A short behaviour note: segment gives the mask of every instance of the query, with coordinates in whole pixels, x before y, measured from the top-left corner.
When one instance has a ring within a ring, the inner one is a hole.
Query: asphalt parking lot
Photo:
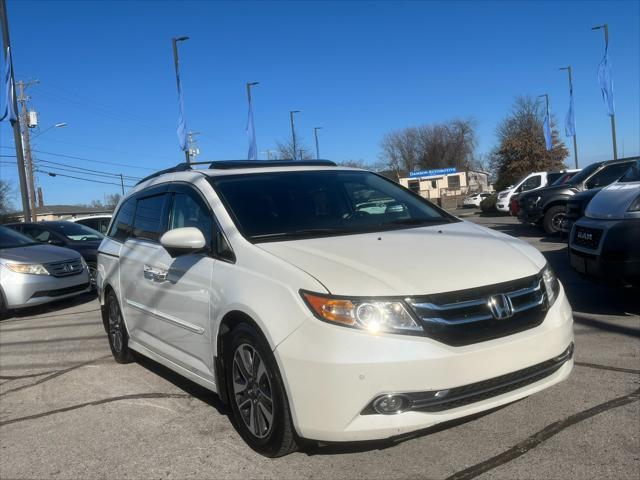
[[[0,478],[84,478],[384,478],[459,479],[475,478],[518,479],[539,478],[552,479],[618,478],[639,479],[640,460],[640,291],[599,286],[577,276],[566,262],[566,245],[558,239],[547,240],[538,229],[521,225],[510,217],[483,217],[472,210],[461,212],[465,218],[526,240],[542,251],[562,281],[575,312],[576,364],[570,379],[545,391],[492,412],[388,442],[306,446],[301,452],[273,460],[261,457],[247,447],[232,426],[216,396],[147,360],[121,366],[112,360],[100,318],[98,302],[89,296],[27,312],[0,322]]]

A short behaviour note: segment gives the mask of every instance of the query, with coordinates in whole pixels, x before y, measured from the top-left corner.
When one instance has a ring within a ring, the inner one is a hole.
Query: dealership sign
[[[454,167],[449,167],[447,168],[418,171],[410,172],[408,176],[412,178],[417,177],[424,177],[442,175],[456,173],[457,169]]]

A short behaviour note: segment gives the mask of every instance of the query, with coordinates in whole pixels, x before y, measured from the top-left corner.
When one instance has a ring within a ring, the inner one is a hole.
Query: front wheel
[[[97,265],[95,262],[87,262],[87,265],[89,277],[90,291],[94,291],[96,287]]]
[[[242,324],[232,332],[226,362],[226,376],[232,413],[238,431],[249,446],[259,453],[268,457],[279,457],[295,451],[297,446],[288,403],[282,380],[274,357],[265,341],[248,325]]]
[[[546,233],[550,235],[555,234],[561,231],[561,226],[566,214],[566,207],[561,205],[550,207],[545,214],[543,221],[543,227]]]

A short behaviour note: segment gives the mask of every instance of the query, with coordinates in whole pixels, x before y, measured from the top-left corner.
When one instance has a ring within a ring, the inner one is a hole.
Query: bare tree
[[[295,159],[298,160],[309,160],[314,158],[309,148],[303,142],[302,138],[297,138],[295,156],[294,153],[294,149],[292,139],[288,139],[281,142],[280,141],[276,142],[276,154],[278,159],[291,160]]]
[[[453,167],[464,169],[469,167],[473,158],[477,142],[474,122],[471,118],[466,120],[454,120],[443,123],[406,128],[398,131],[391,132],[384,137],[381,143],[382,153],[381,158],[387,165],[389,170],[393,170],[400,176],[414,170],[436,168]]]
[[[6,180],[0,179],[0,214],[3,215],[9,213],[13,209],[13,205],[12,198],[14,193],[12,184]]]
[[[104,206],[110,209],[115,209],[115,208],[121,199],[122,198],[121,194],[117,193],[112,194],[106,195],[105,199]]]

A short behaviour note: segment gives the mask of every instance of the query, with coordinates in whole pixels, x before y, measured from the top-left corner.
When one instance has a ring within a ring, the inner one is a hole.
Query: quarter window
[[[113,222],[108,236],[124,242],[131,233],[132,224],[135,211],[136,203],[135,198],[128,198],[120,208]]]
[[[158,195],[144,198],[138,200],[135,214],[134,227],[133,232],[135,237],[154,241],[158,241],[163,229],[163,210],[165,199],[165,194]]]
[[[209,247],[211,243],[212,233],[212,226],[211,217],[208,210],[193,196],[185,193],[175,193],[169,223],[169,229],[188,227],[194,227],[200,229],[206,240]]]

